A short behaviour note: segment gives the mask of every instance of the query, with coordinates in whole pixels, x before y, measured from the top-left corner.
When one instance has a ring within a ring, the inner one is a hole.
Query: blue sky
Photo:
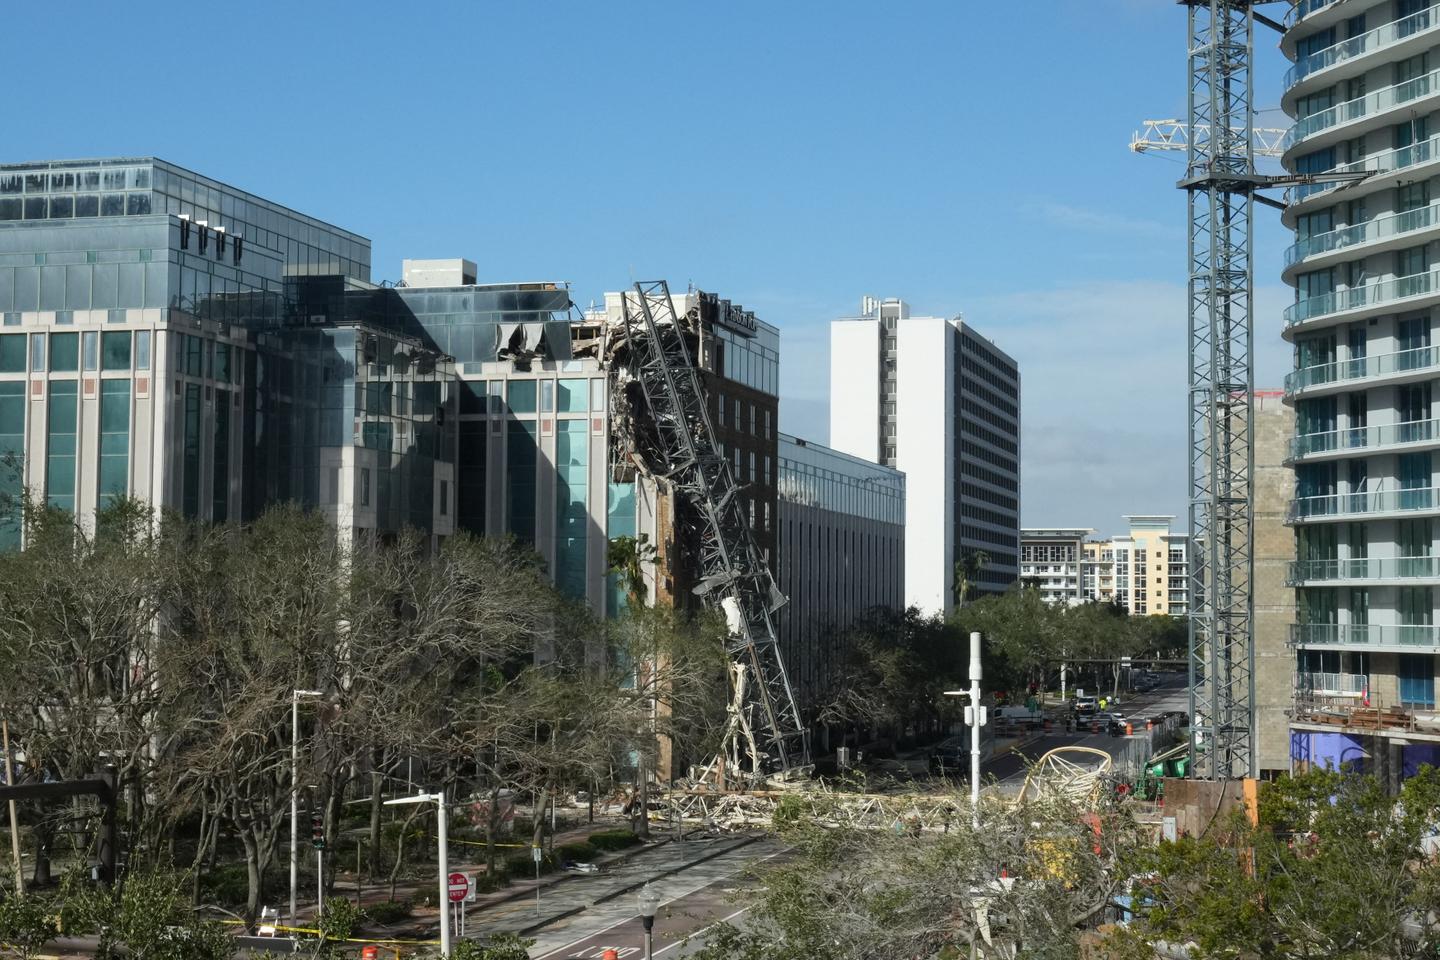
[[[637,279],[660,277],[721,292],[782,327],[782,428],[818,440],[827,436],[828,320],[853,311],[862,294],[904,297],[918,314],[963,315],[1021,361],[1024,387],[1023,523],[1119,529],[1121,514],[1185,511],[1184,205],[1177,161],[1129,154],[1126,143],[1140,120],[1184,113],[1184,10],[1168,0],[1036,0],[913,2],[395,3],[249,0],[223,5],[155,1],[140,9],[81,3],[58,28],[53,11],[32,3],[7,10],[8,64],[13,90],[3,109],[6,160],[154,154],[347,227],[372,238],[376,279],[398,277],[401,257],[464,256],[478,262],[482,281],[567,279],[581,304]],[[1258,380],[1278,384],[1289,360],[1279,335],[1281,231],[1274,213],[1257,211]],[[1276,104],[1283,63],[1262,28],[1256,105]]]

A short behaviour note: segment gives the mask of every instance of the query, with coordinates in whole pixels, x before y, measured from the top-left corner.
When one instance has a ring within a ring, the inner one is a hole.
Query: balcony
[[[1311,14],[1337,2],[1337,0],[1295,0],[1294,4],[1284,17],[1284,24],[1287,28],[1293,27]]]
[[[1366,185],[1364,192],[1368,193],[1371,185],[1381,186],[1378,181],[1381,177],[1440,159],[1440,135],[1412,145],[1380,152],[1360,160],[1338,165],[1329,172],[1370,174],[1369,180],[1360,182]],[[1287,206],[1297,204],[1315,195],[1327,192],[1346,185],[1342,183],[1316,183],[1299,185],[1286,191],[1285,198]],[[1294,226],[1288,210],[1284,217],[1288,225]]]
[[[1432,297],[1440,290],[1440,269],[1382,281],[1312,297],[1294,303],[1283,312],[1286,332],[1298,325],[1325,317],[1349,314],[1372,308],[1385,308],[1371,312],[1378,313]]]
[[[1309,388],[1333,384],[1344,384],[1387,377],[1399,377],[1409,374],[1440,372],[1440,348],[1426,346],[1393,353],[1316,365],[1299,369],[1287,375],[1284,384],[1285,394],[1289,397]]]
[[[1382,515],[1440,511],[1440,488],[1416,488],[1369,491],[1340,494],[1328,494],[1297,498],[1291,501],[1287,513],[1287,522],[1375,517]]]
[[[1430,556],[1411,557],[1334,559],[1290,562],[1285,585],[1292,587],[1310,583],[1334,581],[1362,581],[1366,582],[1440,579],[1440,557]]]
[[[1368,676],[1364,674],[1317,672],[1295,672],[1294,677],[1294,688],[1296,695],[1302,697],[1318,695],[1360,697],[1368,693]]]
[[[1281,148],[1288,153],[1293,148],[1321,131],[1360,120],[1368,116],[1377,116],[1395,107],[1406,104],[1440,91],[1440,70],[1426,74],[1335,105],[1297,121],[1282,139]]]
[[[1358,646],[1370,648],[1393,648],[1423,652],[1440,652],[1440,628],[1430,625],[1390,625],[1309,623],[1289,625],[1289,645],[1294,646]]]
[[[1440,419],[1351,428],[1298,435],[1289,440],[1287,460],[1294,460],[1326,453],[1342,454],[1358,450],[1374,453],[1391,447],[1440,442]]]
[[[1370,221],[1322,233],[1300,241],[1290,247],[1285,254],[1285,267],[1289,268],[1304,260],[1324,254],[1405,237],[1435,227],[1440,221],[1440,206],[1432,205],[1401,213],[1376,218]]]
[[[1428,8],[1409,16],[1383,25],[1358,36],[1350,38],[1297,60],[1285,75],[1283,86],[1288,91],[1305,78],[1317,72],[1364,55],[1377,52],[1404,42],[1426,31],[1434,30],[1440,21],[1434,8]]]

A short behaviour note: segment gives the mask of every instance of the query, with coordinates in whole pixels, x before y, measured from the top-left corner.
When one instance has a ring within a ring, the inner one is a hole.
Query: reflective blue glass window
[[[50,506],[73,513],[75,508],[77,418],[78,414],[77,380],[56,380],[51,382],[49,394],[46,481],[47,500]]]
[[[588,379],[560,379],[558,383],[558,412],[565,413],[582,413],[587,411],[587,405]]]
[[[126,379],[106,379],[101,381],[100,428],[98,490],[101,506],[128,493],[128,485],[130,414],[130,381]]]
[[[101,344],[101,369],[108,371],[122,370],[126,371],[130,370],[131,352],[131,334],[127,331],[103,333]]]
[[[99,358],[98,353],[98,333],[94,331],[87,331],[83,333],[82,341],[83,371],[92,372],[98,369]]]
[[[151,337],[151,332],[147,330],[143,330],[135,332],[135,369],[140,370],[150,370]]]
[[[25,373],[26,352],[25,334],[0,335],[0,373]]]
[[[21,536],[21,518],[20,501],[23,488],[23,470],[25,419],[25,383],[20,381],[0,382],[0,550],[14,550],[19,548]],[[23,344],[21,356],[23,368]]]
[[[51,334],[50,353],[51,351],[49,370],[53,372],[77,372],[79,364],[79,335],[75,333]]]
[[[586,420],[562,420],[556,426],[556,586],[570,597],[583,598],[586,591],[587,493],[589,433]]]
[[[511,380],[508,385],[508,397],[510,411],[517,413],[536,413],[537,393],[536,382],[532,380]]]
[[[509,532],[522,542],[533,544],[535,539],[537,486],[536,479],[536,467],[538,455],[537,424],[532,421],[511,421],[507,439],[507,480],[509,516]]]
[[[46,346],[46,334],[30,334],[30,369],[32,373],[44,372],[45,368]]]

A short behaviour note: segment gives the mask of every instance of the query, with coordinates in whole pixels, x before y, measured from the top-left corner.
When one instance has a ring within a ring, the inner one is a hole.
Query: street
[[[987,783],[994,781],[1004,793],[1016,792],[1023,783],[1028,765],[1053,749],[1066,746],[1081,746],[1099,749],[1113,755],[1124,741],[1105,733],[1095,734],[1086,731],[1068,732],[1061,729],[1026,741],[1018,748],[992,759],[982,766],[982,776]],[[1188,693],[1182,677],[1175,675],[1155,690],[1134,695],[1120,703],[1113,712],[1135,717],[1151,716],[1174,710],[1188,711]]]

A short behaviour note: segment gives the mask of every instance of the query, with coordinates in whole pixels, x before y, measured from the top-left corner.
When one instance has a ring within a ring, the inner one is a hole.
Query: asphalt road
[[[662,898],[653,927],[653,956],[669,958],[685,956],[701,948],[704,932],[720,921],[739,921],[746,910],[736,903],[736,893],[759,882],[748,873],[751,867],[782,862],[787,850],[777,842],[767,839],[654,883]],[[644,930],[633,895],[585,910],[568,922],[558,923],[530,936],[538,938],[530,953],[533,960],[599,960],[606,949],[615,949],[621,958],[643,957]]]
[[[1084,746],[1100,749],[1112,755],[1124,740],[1104,733],[1097,735],[1084,731],[1072,733],[1061,730],[1045,734],[1024,743],[1020,748],[992,760],[982,766],[982,776],[986,782],[996,781],[1004,788],[1016,790],[1023,781],[1028,765],[1053,749],[1065,746]],[[1174,710],[1188,710],[1188,694],[1182,680],[1175,678],[1165,685],[1147,693],[1138,694],[1122,702],[1112,710],[1128,717],[1146,717]]]

